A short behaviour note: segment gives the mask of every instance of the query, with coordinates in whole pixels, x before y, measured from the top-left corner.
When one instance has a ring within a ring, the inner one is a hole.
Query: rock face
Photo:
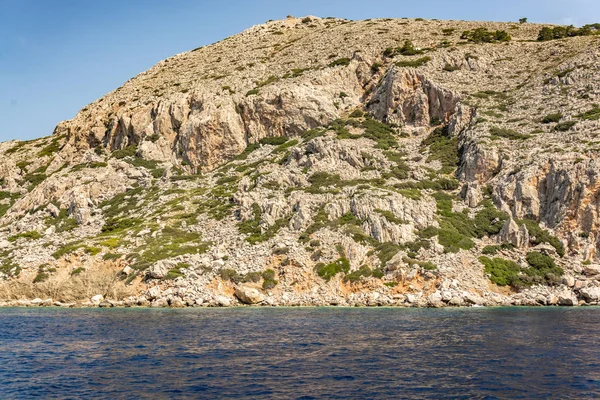
[[[419,127],[429,125],[431,120],[449,121],[451,116],[455,114],[460,99],[456,93],[433,82],[423,75],[414,71],[392,66],[387,72],[369,104],[366,109],[371,111],[376,118],[394,124],[409,124]]]
[[[195,307],[240,304],[280,305],[457,306],[494,305],[571,305],[598,303],[599,197],[597,148],[600,54],[594,37],[574,37],[560,41],[536,42],[540,25],[441,21],[395,20],[350,21],[309,17],[261,24],[218,43],[170,57],[80,111],[74,119],[59,123],[52,136],[32,141],[0,143],[0,299],[18,305]],[[479,28],[509,31],[514,40],[503,44],[464,42],[462,32]]]

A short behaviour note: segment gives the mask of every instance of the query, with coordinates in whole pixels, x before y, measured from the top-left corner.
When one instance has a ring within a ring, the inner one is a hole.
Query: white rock
[[[160,296],[161,292],[161,290],[159,286],[154,286],[149,289],[148,289],[146,293],[146,297],[148,300],[152,300],[157,298]]]
[[[224,296],[218,295],[216,296],[215,297],[215,303],[219,306],[223,307],[227,307],[231,306],[231,300]]]
[[[97,304],[99,304],[104,298],[104,296],[100,294],[98,294],[90,298],[92,303]]]
[[[235,296],[241,301],[246,304],[254,304],[259,303],[263,301],[265,297],[258,289],[242,285],[239,285],[235,290]]]

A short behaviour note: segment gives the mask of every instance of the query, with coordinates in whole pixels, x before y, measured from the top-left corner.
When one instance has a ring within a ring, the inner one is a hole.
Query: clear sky
[[[513,21],[525,16],[532,22],[559,23],[581,25],[600,21],[600,0],[285,0],[71,0],[0,0],[0,141],[12,139],[28,139],[50,135],[57,122],[73,117],[82,107],[121,85],[127,80],[169,56],[214,42],[270,19],[282,19],[289,15],[299,16],[312,15],[323,17],[332,16],[351,19],[416,17],[446,19]]]

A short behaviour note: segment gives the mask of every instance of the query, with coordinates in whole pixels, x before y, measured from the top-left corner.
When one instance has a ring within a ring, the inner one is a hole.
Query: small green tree
[[[519,21],[520,25],[521,24],[527,23],[528,19],[529,18],[520,18]]]
[[[548,41],[554,39],[554,37],[553,30],[550,28],[548,27],[544,27],[540,30],[537,41]]]

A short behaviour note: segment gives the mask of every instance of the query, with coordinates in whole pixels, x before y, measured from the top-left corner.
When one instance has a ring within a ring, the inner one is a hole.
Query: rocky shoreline
[[[327,299],[307,296],[297,297],[283,295],[277,296],[265,296],[257,289],[246,286],[238,286],[233,296],[214,295],[203,298],[180,297],[172,288],[161,291],[158,286],[151,287],[143,296],[131,296],[123,300],[105,299],[103,295],[96,295],[85,301],[73,302],[62,302],[51,299],[28,299],[0,301],[0,307],[49,307],[72,308],[110,308],[115,307],[128,308],[133,307],[156,308],[238,307],[252,306],[259,307],[384,307],[417,308],[472,307],[542,306],[600,306],[600,287],[582,288],[576,292],[563,285],[553,288],[538,286],[530,288],[520,293],[505,296],[494,293],[487,293],[483,296],[465,291],[437,291],[427,296],[421,293],[409,294],[382,294],[378,292],[351,294],[345,297],[331,297]]]

